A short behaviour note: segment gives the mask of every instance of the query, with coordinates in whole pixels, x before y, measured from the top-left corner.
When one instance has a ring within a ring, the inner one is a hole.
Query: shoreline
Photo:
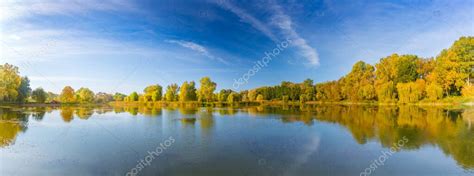
[[[185,102],[168,102],[164,101],[152,102],[119,102],[113,101],[106,103],[85,103],[87,104],[79,103],[0,103],[0,106],[6,106],[13,107],[11,106],[26,107],[99,107],[108,106],[112,107],[117,106],[173,106],[196,107],[238,107],[261,106],[301,106],[302,104],[297,101],[284,103],[281,101],[268,101],[258,102],[254,101],[250,102],[239,102],[231,104],[224,102],[199,102],[195,101]],[[474,107],[474,100],[463,102],[464,101],[450,102],[445,102],[441,101],[433,102],[402,103],[392,103],[370,102],[357,102],[335,101],[309,101],[304,103],[304,105],[339,105],[382,106],[409,106],[432,107]]]

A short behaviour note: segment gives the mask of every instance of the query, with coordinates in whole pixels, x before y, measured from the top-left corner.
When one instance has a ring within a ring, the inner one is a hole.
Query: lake
[[[415,175],[419,176],[448,175],[474,175],[474,108],[452,109],[436,107],[394,106],[369,106],[314,105],[302,106],[221,108],[135,107],[106,107],[102,108],[76,107],[51,108],[47,107],[0,107],[0,175],[157,175],[172,176],[191,175],[206,176],[221,175],[290,176],[339,175],[343,176],[354,175]]]

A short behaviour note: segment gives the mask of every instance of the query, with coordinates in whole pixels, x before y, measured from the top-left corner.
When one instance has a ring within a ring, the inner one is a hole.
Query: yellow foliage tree
[[[464,87],[463,86],[462,92],[462,96],[465,97],[470,97],[474,98],[474,87],[473,85],[469,85]]]
[[[421,79],[420,79],[415,82],[401,83],[397,83],[397,89],[400,103],[413,103],[417,102],[423,98],[424,98],[425,88],[425,81]]]
[[[436,60],[436,65],[434,70],[431,74],[431,82],[435,82],[441,86],[442,86],[445,96],[454,95],[459,95],[462,87],[468,83],[468,80],[473,73],[474,61],[474,37],[462,37],[455,42],[449,49],[443,50]]]
[[[435,83],[430,83],[426,88],[426,94],[428,99],[433,101],[436,100],[441,99],[443,96],[443,88],[439,85]]]
[[[18,95],[19,94],[18,89],[20,86],[21,82],[21,78],[19,74],[18,67],[11,65],[7,63],[8,64],[0,65],[0,101],[11,101],[16,100],[16,99]]]
[[[69,86],[65,86],[63,89],[61,94],[60,95],[60,101],[63,103],[71,103],[75,102],[75,92],[73,88]]]

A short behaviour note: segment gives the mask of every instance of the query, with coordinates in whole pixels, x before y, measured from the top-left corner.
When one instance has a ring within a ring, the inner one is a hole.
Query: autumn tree
[[[429,59],[421,59],[417,60],[417,72],[420,80],[421,79],[427,80],[428,76],[434,69],[437,61],[432,58],[427,58]]]
[[[426,90],[426,95],[428,99],[432,101],[440,99],[443,97],[443,88],[439,85],[436,83],[431,83],[427,85]]]
[[[90,103],[94,101],[94,99],[95,95],[93,91],[87,88],[82,87],[77,91],[75,96],[77,101],[81,103]]]
[[[115,93],[113,97],[114,100],[117,101],[124,101],[125,97],[128,97],[124,94],[120,93]]]
[[[248,96],[248,101],[255,101],[257,96],[257,91],[254,89],[250,90],[248,92],[247,98]]]
[[[240,95],[236,94],[238,93],[232,92],[227,96],[227,103],[232,105],[233,104],[238,101],[239,101],[239,97],[238,96]]]
[[[185,81],[180,88],[179,95],[179,100],[184,102],[185,101],[195,101],[197,96],[196,97],[196,93],[195,82],[193,81],[189,82]]]
[[[223,89],[218,93],[218,98],[216,99],[220,102],[226,102],[228,98],[228,96],[232,93],[234,92],[230,89]]]
[[[263,102],[265,100],[263,96],[264,95],[259,94],[256,98],[256,101],[259,102]]]
[[[341,79],[340,83],[342,92],[344,97],[349,100],[353,101],[372,100],[376,98],[375,87],[374,88],[375,75],[374,73],[375,69],[373,66],[362,61],[358,61],[353,67],[351,72]]]
[[[440,55],[436,59],[436,65],[434,70],[430,76],[430,82],[436,83],[442,87],[445,95],[447,96],[452,95],[460,95],[460,92],[463,86],[468,84],[470,77],[474,75],[473,71],[474,63],[474,37],[462,37],[455,42],[450,48],[442,51]]]
[[[60,101],[63,103],[71,103],[75,102],[75,92],[73,88],[69,86],[65,86],[67,87],[64,87],[60,95]]]
[[[200,81],[200,87],[197,91],[198,101],[201,102],[212,102],[213,100],[214,92],[216,88],[217,85],[214,81],[213,83],[209,77],[203,77]]]
[[[143,97],[145,102],[154,101],[152,102],[158,101],[162,99],[162,86],[161,86],[157,84],[155,85],[151,85],[147,87],[144,89],[144,93]]]
[[[7,64],[1,65],[0,66],[0,101],[12,101],[16,100],[17,97],[19,93],[18,94],[18,89],[20,86],[22,82],[21,78],[19,74],[18,67],[5,63]]]
[[[397,84],[397,88],[399,97],[399,102],[404,103],[414,103],[424,98],[425,94],[425,89],[426,85],[424,80],[420,79],[419,78],[416,82],[400,83]]]
[[[341,91],[341,87],[339,81],[332,81],[328,82],[316,84],[316,99],[320,101],[339,101],[343,99]]]
[[[173,83],[173,84],[167,86],[167,91],[166,89],[165,97],[166,101],[177,101],[178,99],[178,90],[179,88],[177,84]]]
[[[418,68],[419,58],[414,55],[402,55],[395,54],[381,59],[379,63],[376,64],[376,71],[375,88],[377,95],[378,100],[382,102],[393,101],[397,100],[397,94],[396,85],[399,83],[403,83],[415,81],[419,77],[418,72]]]
[[[474,85],[467,85],[463,87],[462,92],[462,96],[465,97],[469,97],[474,98]]]

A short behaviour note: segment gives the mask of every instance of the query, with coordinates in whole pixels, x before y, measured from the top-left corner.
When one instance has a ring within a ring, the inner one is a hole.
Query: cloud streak
[[[300,36],[293,27],[293,23],[291,17],[287,15],[282,11],[281,7],[277,4],[272,4],[271,6],[271,10],[272,10],[274,14],[271,19],[271,24],[278,27],[281,31],[285,38],[293,40],[292,44],[297,47],[298,47],[303,56],[307,59],[310,65],[315,66],[319,66],[319,56],[316,50],[317,49],[312,48],[305,39]]]
[[[293,27],[293,23],[291,17],[285,14],[279,5],[275,3],[271,3],[269,9],[272,14],[271,17],[270,25],[276,27],[281,33],[283,38],[293,40],[292,45],[296,46],[304,57],[308,60],[308,64],[312,66],[319,66],[319,55],[315,49],[309,45],[307,41],[297,33]],[[276,43],[278,39],[269,26],[265,23],[259,20],[242,9],[234,5],[229,2],[224,0],[213,2],[217,4],[221,7],[233,13],[239,17],[242,21],[247,23],[264,34],[266,36]]]
[[[196,52],[208,58],[219,61],[220,62],[228,65],[229,63],[223,59],[219,57],[215,56],[208,51],[204,46],[197,44],[196,43],[182,40],[166,40],[164,41],[169,43],[176,44],[177,44],[185,48],[187,48]]]
[[[275,42],[279,42],[278,41],[277,37],[273,34],[272,30],[269,28],[262,22],[242,9],[236,6],[225,0],[220,0],[213,2],[215,3],[221,7],[233,13],[239,17],[242,21],[249,24],[253,27],[261,32],[266,36],[270,38],[270,39]]]

